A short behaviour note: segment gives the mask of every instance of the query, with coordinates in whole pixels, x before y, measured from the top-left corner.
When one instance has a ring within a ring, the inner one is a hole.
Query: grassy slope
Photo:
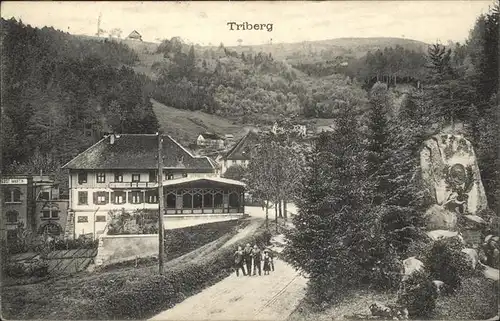
[[[216,115],[213,115],[198,111],[194,111],[182,110],[167,106],[152,99],[153,108],[163,131],[177,139],[184,144],[193,143],[199,134],[207,131],[217,133],[222,135],[227,134],[231,134],[235,135],[235,139],[242,137],[245,133],[245,128],[238,124],[235,124],[231,121]]]

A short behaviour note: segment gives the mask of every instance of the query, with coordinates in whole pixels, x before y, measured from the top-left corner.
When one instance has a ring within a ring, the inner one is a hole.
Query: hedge
[[[92,304],[87,305],[86,311],[79,311],[75,318],[94,319],[142,319],[149,318],[162,311],[170,308],[181,301],[230,275],[233,271],[233,254],[239,245],[247,243],[256,244],[269,244],[270,234],[264,230],[259,230],[253,235],[243,239],[238,243],[219,250],[213,254],[196,263],[191,263],[166,271],[161,275],[151,275],[131,280],[109,280],[105,283],[101,281],[95,284],[95,288],[87,287],[86,292],[94,298]]]

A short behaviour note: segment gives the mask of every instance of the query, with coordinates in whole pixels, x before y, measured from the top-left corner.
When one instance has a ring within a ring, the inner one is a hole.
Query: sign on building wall
[[[0,184],[3,185],[27,185],[28,181],[27,179],[20,179],[11,178],[7,179],[1,179]]]

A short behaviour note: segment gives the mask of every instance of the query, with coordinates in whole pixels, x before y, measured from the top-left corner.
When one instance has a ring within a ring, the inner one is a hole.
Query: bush
[[[490,318],[498,314],[499,300],[498,296],[499,290],[499,283],[489,279],[481,277],[474,277],[464,280],[461,286],[454,295],[445,297],[437,301],[438,305],[436,318],[454,320],[462,319],[471,320],[482,320]]]
[[[165,252],[168,259],[173,259],[192,251],[201,246],[216,240],[235,229],[237,221],[228,221],[222,222],[212,223],[165,231]]]
[[[445,292],[451,293],[460,287],[462,280],[473,275],[474,270],[471,266],[467,254],[460,252],[464,247],[460,240],[455,237],[436,241],[424,252],[422,260],[432,280],[439,280],[445,282]]]
[[[233,254],[236,250],[238,245],[247,243],[258,244],[267,244],[267,236],[263,230],[253,236],[243,239],[237,244],[221,249],[201,262],[188,264],[179,268],[165,271],[163,275],[153,275],[138,279],[132,282],[128,280],[120,283],[117,279],[111,283],[112,291],[108,288],[102,290],[95,296],[96,304],[91,306],[92,311],[86,311],[85,318],[96,319],[108,318],[119,319],[141,319],[148,318],[180,302],[186,297],[194,294],[228,276],[233,270]],[[99,287],[107,287],[101,281]]]
[[[97,248],[98,244],[98,240],[87,239],[83,238],[79,238],[77,239],[73,239],[63,240],[61,239],[53,241],[53,242],[52,246],[53,250],[61,250],[84,249],[88,249]]]
[[[433,315],[436,305],[437,293],[433,284],[427,271],[416,271],[401,283],[398,293],[397,304],[408,309],[408,313],[410,317],[419,318],[426,317],[430,317]]]
[[[31,277],[33,276],[38,277],[42,277],[48,275],[48,268],[49,266],[47,260],[37,258],[33,260],[25,262],[13,262],[7,263],[4,267],[4,273],[8,276],[16,278],[27,277],[27,276]]]

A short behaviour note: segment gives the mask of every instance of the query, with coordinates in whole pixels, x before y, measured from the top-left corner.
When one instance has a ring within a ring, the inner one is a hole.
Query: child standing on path
[[[269,262],[271,270],[272,271],[274,271],[274,263],[272,251],[268,248],[267,247],[264,251],[264,254],[267,254],[269,258]]]
[[[239,270],[241,269],[244,277],[246,274],[243,265],[243,251],[241,246],[238,246],[238,248],[234,255],[236,275],[239,276]]]
[[[257,269],[260,277],[261,274],[261,261],[262,255],[261,251],[256,244],[254,247],[252,254],[254,263],[254,268],[253,275],[256,275],[256,271]]]
[[[270,262],[271,259],[268,252],[266,251],[264,254],[263,265],[264,275],[269,275],[270,267],[271,267]]]
[[[249,243],[247,243],[245,248],[243,251],[243,257],[245,265],[246,265],[247,273],[248,276],[251,276],[252,258],[252,249]]]

